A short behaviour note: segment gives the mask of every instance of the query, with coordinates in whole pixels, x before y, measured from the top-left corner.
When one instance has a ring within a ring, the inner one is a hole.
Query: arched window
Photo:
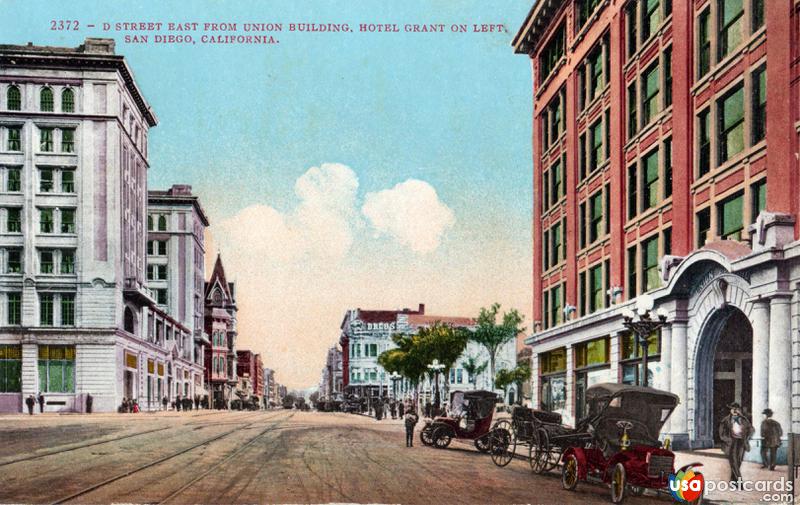
[[[126,307],[124,313],[124,330],[132,334],[135,334],[135,316],[133,312],[130,307]]]
[[[54,111],[54,100],[53,93],[52,89],[48,87],[44,87],[41,91],[40,96],[40,111]]]
[[[153,219],[152,215],[148,215],[147,220],[147,229],[151,231],[153,230]]]
[[[13,85],[8,88],[7,93],[7,110],[21,110],[21,95],[20,90],[17,86]]]
[[[167,229],[167,224],[166,217],[162,215],[158,217],[158,231],[166,231]]]
[[[61,99],[62,105],[61,103],[62,112],[74,112],[74,93],[71,88],[67,88],[62,91]]]

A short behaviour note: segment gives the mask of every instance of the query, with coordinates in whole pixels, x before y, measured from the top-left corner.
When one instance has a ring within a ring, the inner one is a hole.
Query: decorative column
[[[540,385],[539,378],[539,355],[536,353],[532,353],[531,360],[531,407],[534,409],[540,409],[539,396]]]
[[[620,336],[619,332],[613,332],[610,334],[609,353],[611,382],[619,382],[620,378],[619,374],[620,344]]]
[[[658,388],[667,391],[671,391],[672,357],[672,330],[671,325],[665,324],[661,329],[661,350],[660,363],[662,370],[657,379]],[[671,433],[671,418],[667,420],[662,430],[663,433]]]
[[[785,434],[791,429],[791,406],[792,402],[791,389],[791,368],[792,362],[790,298],[789,293],[780,293],[770,299],[769,334],[768,407],[772,409],[774,413],[773,419],[779,422],[783,428]],[[753,412],[754,416],[761,415],[761,412]],[[754,364],[758,363],[754,355]]]
[[[673,447],[677,449],[689,448],[688,421],[687,413],[688,409],[688,385],[687,380],[688,372],[687,335],[688,323],[684,320],[675,320],[671,326],[671,391],[679,396],[680,402],[671,416],[670,431]]]
[[[752,368],[752,417],[755,430],[754,438],[757,442],[754,446],[760,446],[760,427],[762,419],[762,411],[768,407],[769,376],[770,342],[770,305],[768,299],[758,299],[752,301],[753,306],[752,310],[753,350],[752,358],[754,366]]]
[[[567,424],[575,425],[575,417],[574,374],[573,345],[566,345],[566,371],[565,378],[566,400],[565,411],[567,419],[565,420]]]

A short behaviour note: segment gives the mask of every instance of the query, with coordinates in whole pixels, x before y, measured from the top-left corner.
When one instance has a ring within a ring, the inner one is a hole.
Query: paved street
[[[418,446],[418,438],[413,449],[406,449],[400,421],[377,421],[362,416],[298,411],[234,412],[197,411],[186,413],[169,412],[156,414],[106,414],[87,416],[6,416],[0,419],[0,473],[4,485],[0,487],[0,502],[47,503],[101,503],[120,502],[143,503],[307,503],[344,502],[377,503],[610,503],[606,488],[581,484],[575,494],[562,491],[557,473],[544,477],[532,475],[525,461],[515,461],[505,468],[496,468],[488,457],[477,452],[471,445],[455,444],[445,451]],[[672,503],[668,498],[632,498],[625,503]]]

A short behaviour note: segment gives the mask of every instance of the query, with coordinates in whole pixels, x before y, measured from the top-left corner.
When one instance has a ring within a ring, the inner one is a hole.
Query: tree
[[[477,376],[481,373],[486,369],[488,365],[487,360],[479,364],[478,359],[474,356],[469,356],[466,360],[462,362],[462,367],[468,375],[468,382],[472,384],[474,390],[477,380]]]
[[[531,369],[527,363],[520,363],[513,369],[502,369],[498,371],[495,380],[495,385],[504,390],[504,397],[507,397],[507,389],[509,385],[514,384],[517,386],[517,403],[521,404],[521,395],[523,383],[531,379]]]
[[[417,348],[420,353],[420,358],[427,362],[426,366],[435,360],[444,365],[443,373],[445,378],[445,396],[449,397],[449,372],[456,361],[461,355],[466,347],[470,334],[462,328],[455,328],[451,325],[442,323],[437,321],[429,327],[419,328],[417,343]]]
[[[501,369],[497,373],[494,379],[494,383],[496,387],[503,389],[504,393],[503,397],[506,398],[507,396],[507,390],[508,386],[514,382],[514,377],[513,370]]]
[[[501,324],[497,322],[500,304],[494,303],[489,309],[481,308],[476,328],[471,335],[470,339],[487,349],[489,356],[490,375],[492,383],[490,388],[494,389],[495,370],[497,351],[505,344],[515,339],[517,335],[526,330],[521,325],[523,318],[515,308],[503,314]]]

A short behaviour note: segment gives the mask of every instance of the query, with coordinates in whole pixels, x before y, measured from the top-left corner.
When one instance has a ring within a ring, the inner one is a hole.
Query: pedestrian
[[[93,398],[91,394],[87,394],[86,399],[86,413],[92,413],[93,402]]]
[[[179,395],[177,395],[175,400],[176,410],[179,411],[181,410],[182,404],[181,396]]]
[[[380,398],[376,398],[374,405],[375,417],[377,421],[381,421],[383,414],[383,404]]]
[[[774,412],[768,408],[762,412],[764,418],[761,425],[761,437],[762,439],[761,446],[762,468],[769,468],[769,470],[775,470],[777,450],[781,444],[782,430],[781,424],[772,418]]]
[[[185,406],[185,410],[187,410],[191,411],[192,409],[192,399],[188,396],[186,396],[184,402],[185,400],[184,408]]]
[[[396,420],[396,400],[392,399],[389,406],[392,420]]]
[[[163,410],[167,410],[168,408],[169,401],[167,397],[165,395],[162,399],[162,404]]]
[[[735,402],[728,405],[730,412],[721,422],[719,428],[719,433],[722,444],[722,448],[728,459],[730,467],[730,480],[735,486],[740,488],[742,484],[741,466],[744,453],[750,449],[749,444],[749,439],[753,436],[754,429],[751,423],[742,413],[741,406]]]
[[[33,394],[30,394],[26,399],[25,403],[28,409],[29,415],[33,415],[33,412],[34,406],[36,402],[35,398]]]
[[[430,401],[428,401],[427,403],[426,401],[424,413],[426,418],[430,418],[431,417],[432,405]]]
[[[194,398],[194,406],[195,410],[198,410],[200,405],[200,399],[199,395],[195,395]]]
[[[414,428],[418,421],[418,417],[413,410],[409,409],[404,418],[405,429],[406,435],[406,447],[413,447],[413,442]]]
[[[139,407],[138,402],[137,400],[133,400],[132,412],[135,413],[139,413],[140,411]]]
[[[38,401],[40,409],[40,413],[43,413],[44,409],[45,402],[45,398],[43,394],[40,392],[38,395]]]
[[[401,401],[397,403],[398,415],[401,420],[404,416],[405,407],[403,402]]]

